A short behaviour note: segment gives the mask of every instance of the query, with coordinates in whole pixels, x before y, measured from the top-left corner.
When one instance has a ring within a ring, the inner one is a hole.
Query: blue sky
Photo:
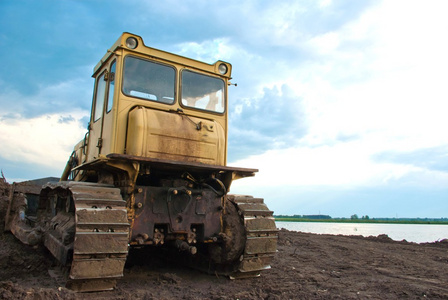
[[[45,1],[0,0],[0,11],[0,167],[9,181],[15,181],[60,175],[74,145],[84,136],[90,111],[93,67],[122,32],[127,31],[141,35],[147,45],[212,63],[219,59],[233,63],[233,80],[239,86],[230,88],[229,165],[261,169],[256,177],[237,181],[232,186],[231,192],[249,194],[265,198],[270,208],[278,214],[328,214],[338,218],[355,214],[376,217],[448,217],[448,42],[445,37],[448,20],[445,15],[448,5],[447,1],[232,1]]]

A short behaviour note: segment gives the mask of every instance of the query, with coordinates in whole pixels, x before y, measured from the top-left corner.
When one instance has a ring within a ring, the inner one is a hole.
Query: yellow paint
[[[95,67],[93,76],[96,80],[92,106],[92,114],[89,126],[89,133],[86,139],[87,143],[79,142],[75,148],[79,154],[84,153],[81,161],[87,163],[110,153],[127,154],[145,157],[157,158],[217,165],[226,165],[228,124],[227,117],[227,87],[231,78],[231,64],[220,61],[210,64],[145,46],[141,37],[128,33],[123,33]],[[162,66],[167,66],[174,71],[174,99],[159,98],[165,102],[155,100],[156,96],[150,95],[144,95],[147,99],[142,98],[141,93],[137,92],[137,96],[123,89],[124,66],[126,57],[131,57],[137,60],[150,61]],[[218,78],[224,83],[223,90],[219,94],[219,101],[216,95],[209,96],[210,103],[200,109],[191,108],[199,99],[189,97],[182,101],[181,97],[182,85],[181,79],[183,70],[196,74],[203,78]],[[126,45],[126,40],[129,36],[137,39],[138,45],[135,49],[129,49]],[[104,101],[103,110],[95,115],[102,116],[96,121],[94,117],[96,107],[102,107],[96,101]],[[218,70],[219,65],[224,63],[228,70],[225,75],[221,75]],[[220,113],[208,111],[211,107],[224,112]],[[115,63],[115,74],[111,72],[111,65]],[[108,111],[109,101],[113,103]],[[103,91],[98,91],[101,87],[105,87]],[[113,99],[108,99],[109,95],[113,95]]]

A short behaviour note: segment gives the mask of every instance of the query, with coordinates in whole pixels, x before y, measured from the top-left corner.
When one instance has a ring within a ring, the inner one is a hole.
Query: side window
[[[105,96],[106,86],[105,76],[105,72],[103,72],[103,73],[97,80],[97,84],[96,95],[94,113],[94,122],[101,118],[103,111]]]
[[[107,113],[111,111],[113,103],[114,92],[115,78],[115,74],[116,66],[115,61],[114,61],[111,66],[109,76],[109,89],[108,96],[107,109]]]

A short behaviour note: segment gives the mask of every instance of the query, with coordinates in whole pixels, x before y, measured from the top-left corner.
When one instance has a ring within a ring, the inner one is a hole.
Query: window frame
[[[222,78],[218,76],[212,76],[206,73],[199,72],[195,70],[193,70],[189,68],[183,68],[180,72],[180,89],[179,93],[180,95],[179,99],[179,103],[183,108],[196,110],[202,112],[210,113],[214,114],[223,115],[226,113],[227,107],[227,96],[226,81]],[[183,76],[182,76],[184,71],[185,71],[207,77],[221,80],[223,84],[222,96],[223,106],[224,108],[222,112],[216,111],[214,110],[204,109],[197,107],[186,105],[183,104],[183,94],[182,96],[183,90]]]
[[[110,64],[109,67],[109,75],[107,89],[107,102],[105,103],[106,113],[107,114],[112,111],[114,102],[115,89],[116,79],[116,75],[115,77],[116,72],[117,62],[115,58]],[[113,87],[111,90],[111,84],[113,81]],[[112,72],[112,67],[114,67],[114,72]],[[110,78],[112,75],[113,79],[111,80]],[[112,104],[109,106],[110,102]]]
[[[95,86],[95,90],[92,113],[92,119],[93,123],[95,123],[103,117],[105,100],[107,85],[108,81],[104,80],[105,76],[107,72],[107,69],[104,69],[99,75],[96,79]],[[96,116],[97,118],[98,104],[98,95],[99,87],[101,82],[105,82],[101,101],[102,101],[101,110],[100,114],[99,115],[97,119]]]
[[[121,93],[125,96],[143,100],[172,106],[177,102],[178,88],[178,72],[177,68],[173,65],[154,60],[134,55],[126,55],[123,60],[123,68],[121,82]],[[167,67],[173,70],[174,74],[173,91],[174,93],[172,102],[166,102],[158,100],[155,100],[143,97],[140,97],[136,95],[132,95],[124,91],[125,87],[125,83],[126,61],[128,58],[132,58],[141,60],[158,65]]]

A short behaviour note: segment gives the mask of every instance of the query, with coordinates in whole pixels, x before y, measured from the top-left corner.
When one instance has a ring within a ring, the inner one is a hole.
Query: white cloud
[[[343,188],[352,188],[393,185],[406,185],[428,187],[440,187],[448,185],[448,174],[443,172],[431,170],[405,163],[378,162],[372,159],[377,150],[374,141],[361,139],[349,142],[341,142],[334,145],[323,145],[316,147],[310,147],[304,146],[279,150],[270,150],[263,154],[255,156],[233,163],[232,165],[260,169],[256,177],[235,182],[234,186],[240,188],[247,186],[269,187],[290,186],[333,186]]]
[[[93,79],[86,75],[86,78],[75,77],[66,81],[57,81],[53,84],[41,84],[35,92],[31,93],[12,89],[6,86],[4,82],[0,81],[0,87],[4,88],[0,92],[0,105],[2,105],[2,109],[0,117],[4,116],[9,113],[14,114],[19,114],[28,116],[36,116],[44,114],[67,110],[71,108],[74,110],[82,108],[90,107],[92,96]]]
[[[205,61],[209,63],[213,63],[218,60],[222,60],[225,58],[233,57],[237,55],[242,56],[251,56],[243,49],[239,49],[231,44],[229,38],[215,38],[217,39],[208,40],[201,42],[187,42],[181,43],[176,46],[177,50],[176,53],[187,57],[191,57],[197,59],[201,61]]]
[[[76,76],[70,80],[56,82],[50,85],[40,84],[39,88],[32,94],[16,90],[6,86],[0,93],[0,104],[2,108],[0,115],[0,143],[1,147],[0,156],[6,162],[16,165],[18,170],[23,169],[23,166],[33,166],[33,173],[18,175],[22,178],[17,178],[13,180],[31,179],[27,176],[47,176],[61,173],[75,144],[82,139],[86,131],[85,119],[90,113],[82,108],[90,105],[92,92],[92,79],[89,77],[82,79]],[[0,82],[1,87],[6,84],[4,82]],[[85,67],[78,67],[81,69],[85,71]],[[80,75],[74,71],[74,75]],[[9,173],[15,173],[11,169]]]
[[[15,115],[14,117],[0,118],[0,144],[2,145],[0,155],[4,159],[19,163],[32,163],[38,166],[45,166],[61,172],[75,144],[82,138],[85,133],[85,129],[84,124],[81,124],[80,119],[85,116],[86,112],[80,110],[67,113],[59,113],[44,115],[28,119],[20,115]]]
[[[243,189],[251,186],[268,187],[285,185],[308,186],[338,186],[344,188],[353,188],[366,186],[403,185],[416,185],[430,187],[448,186],[448,173],[431,170],[410,164],[375,161],[374,156],[386,152],[404,153],[448,145],[446,137],[448,102],[448,91],[445,86],[448,81],[448,42],[443,38],[448,21],[443,14],[448,4],[442,1],[427,3],[419,1],[384,1],[339,29],[311,37],[303,46],[313,56],[305,62],[295,75],[286,71],[289,77],[277,80],[290,83],[298,97],[302,96],[309,133],[295,145],[283,150],[274,150],[233,163],[232,165],[260,168],[260,173],[255,178],[236,181],[234,188]]]

